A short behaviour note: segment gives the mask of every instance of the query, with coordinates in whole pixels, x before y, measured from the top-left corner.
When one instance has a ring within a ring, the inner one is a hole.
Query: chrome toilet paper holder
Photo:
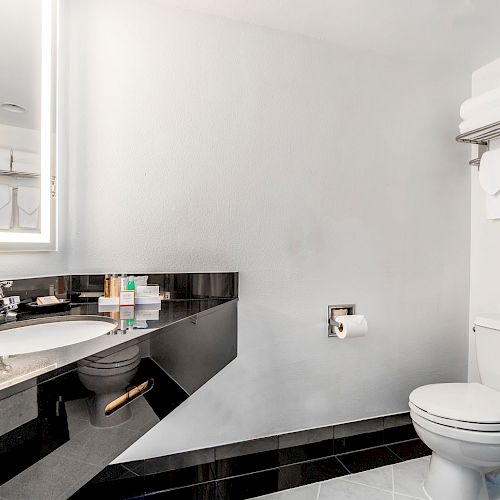
[[[341,324],[336,321],[337,316],[350,315],[355,315],[355,304],[344,304],[342,305],[328,305],[328,337],[337,337],[335,331],[335,327],[341,327]]]

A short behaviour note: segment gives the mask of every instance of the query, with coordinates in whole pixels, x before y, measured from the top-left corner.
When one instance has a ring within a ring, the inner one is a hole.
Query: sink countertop
[[[118,320],[119,326],[110,332],[99,337],[79,343],[54,349],[4,358],[5,363],[11,366],[12,370],[8,373],[0,373],[0,400],[28,387],[75,369],[78,361],[82,362],[87,357],[111,349],[110,353],[126,348],[133,344],[139,344],[157,335],[166,334],[168,328],[176,324],[190,319],[194,323],[198,317],[204,316],[237,299],[209,299],[194,299],[162,301],[158,320],[147,320],[147,328],[131,328],[127,326],[126,330],[119,329],[124,323],[128,325],[127,320]],[[100,316],[113,317],[110,312],[99,311],[97,302],[72,304],[69,311],[49,314],[18,313],[18,320],[19,324],[24,320],[58,316]],[[151,306],[136,306],[135,311],[151,310]]]

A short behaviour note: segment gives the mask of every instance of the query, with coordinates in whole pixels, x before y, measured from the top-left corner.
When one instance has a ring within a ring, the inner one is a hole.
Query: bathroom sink
[[[118,324],[114,319],[98,316],[56,316],[4,324],[0,326],[0,356],[5,356],[37,352],[72,345],[90,340],[103,335],[115,329]]]

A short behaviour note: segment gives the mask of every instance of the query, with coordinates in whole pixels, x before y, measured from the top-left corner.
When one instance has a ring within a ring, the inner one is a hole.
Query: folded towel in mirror
[[[17,200],[19,220],[19,227],[26,229],[36,229],[39,227],[40,211],[40,188],[19,186],[21,187],[18,187]]]
[[[12,226],[12,188],[7,185],[0,184],[0,229],[10,229]]]
[[[27,152],[15,150],[13,152],[13,170],[21,172],[26,172],[38,174],[40,173],[40,155],[36,153]]]
[[[0,148],[0,170],[10,170],[11,152],[9,149],[4,149]]]

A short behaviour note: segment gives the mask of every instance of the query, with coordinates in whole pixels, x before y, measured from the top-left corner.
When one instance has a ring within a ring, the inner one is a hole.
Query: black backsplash
[[[160,285],[160,293],[169,292],[171,300],[183,300],[209,298],[217,298],[230,299],[238,297],[238,273],[176,273],[150,274],[142,272],[129,272],[130,275],[148,275],[148,284]],[[58,297],[70,299],[74,302],[96,302],[98,295],[103,293],[104,287],[104,274],[76,274],[22,279],[15,280],[12,288],[6,290],[6,295],[19,295],[22,300],[32,300],[39,296],[46,296],[53,290]]]

